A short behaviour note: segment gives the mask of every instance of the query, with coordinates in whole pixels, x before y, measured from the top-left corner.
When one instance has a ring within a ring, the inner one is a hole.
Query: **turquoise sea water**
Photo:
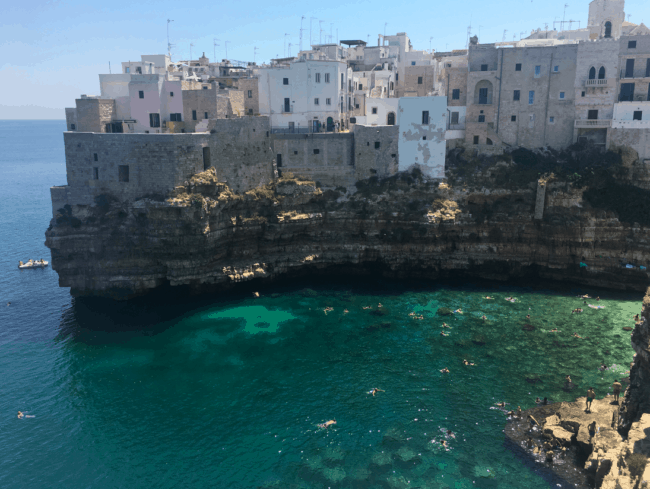
[[[42,236],[50,220],[49,186],[66,182],[62,140],[63,122],[0,122],[0,286],[0,487],[7,488],[142,488],[207,487],[230,488],[362,488],[451,487],[544,488],[552,484],[526,465],[504,445],[504,413],[491,408],[498,400],[531,408],[537,395],[555,401],[572,400],[592,384],[601,398],[615,378],[623,377],[633,353],[624,326],[633,326],[632,315],[640,311],[641,294],[624,294],[573,288],[565,284],[520,288],[491,284],[437,284],[340,281],[270,286],[257,300],[248,294],[185,298],[173,292],[124,303],[71,299],[51,269],[18,271],[18,259],[50,257]],[[602,310],[589,309],[576,295],[587,293],[601,296]],[[561,390],[566,373],[578,387],[572,394]],[[454,431],[447,451],[440,446],[444,428]],[[463,313],[441,316],[441,308],[462,309]],[[338,423],[326,430],[316,426],[332,418]],[[36,417],[18,420],[18,409]],[[385,390],[374,397],[367,392],[375,386]],[[570,314],[575,307],[583,307],[583,314]],[[473,367],[462,365],[463,358],[477,364]],[[599,372],[602,361],[610,368]]]

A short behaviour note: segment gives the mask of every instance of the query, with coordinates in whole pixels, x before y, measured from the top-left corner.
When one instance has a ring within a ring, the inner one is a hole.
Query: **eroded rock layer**
[[[356,191],[341,188],[322,191],[312,182],[290,177],[241,195],[234,194],[209,171],[197,175],[163,200],[142,199],[131,203],[120,203],[104,195],[91,206],[68,206],[58,211],[46,233],[46,244],[52,251],[52,267],[58,272],[61,286],[71,287],[72,294],[127,298],[162,285],[223,286],[258,278],[269,279],[306,270],[314,271],[337,267],[358,271],[371,271],[398,278],[440,278],[464,276],[503,280],[526,276],[622,289],[644,290],[649,276],[640,265],[650,264],[650,229],[635,222],[625,222],[620,212],[592,206],[583,196],[585,190],[563,182],[535,182],[515,188],[457,187],[423,181],[418,173],[400,174],[380,182],[374,179],[358,183]]]

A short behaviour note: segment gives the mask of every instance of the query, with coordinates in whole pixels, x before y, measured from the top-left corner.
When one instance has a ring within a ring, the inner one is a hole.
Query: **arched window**
[[[605,68],[602,66],[601,66],[598,72],[598,79],[601,80],[605,79]]]
[[[607,21],[605,24],[605,32],[604,37],[607,38],[611,38],[611,34],[612,26],[611,22]]]
[[[489,145],[493,145],[493,143],[491,139],[489,138],[486,139],[486,144]]]
[[[591,67],[589,71],[589,80],[592,80],[596,78],[596,72],[595,67]]]

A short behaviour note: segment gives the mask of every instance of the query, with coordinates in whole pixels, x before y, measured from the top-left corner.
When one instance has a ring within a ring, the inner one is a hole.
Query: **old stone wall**
[[[650,164],[650,128],[642,128],[638,129],[628,128],[610,128],[607,132],[607,147],[616,146],[628,146],[634,149],[639,155],[639,159],[642,161],[647,160]]]
[[[574,97],[576,110],[575,118],[579,120],[586,120],[590,110],[598,110],[598,119],[612,119],[613,105],[617,101],[616,81],[618,74],[619,59],[618,61],[619,41],[612,39],[599,39],[593,41],[581,42],[578,46],[578,54],[576,63],[575,93]],[[589,71],[593,68],[595,79],[589,80]],[[599,71],[604,70],[604,78],[599,79]]]
[[[237,119],[211,119],[208,125],[208,129],[213,135],[210,139],[210,153],[212,165],[216,167],[218,180],[224,182],[239,193],[269,183],[274,177],[273,161],[275,157],[272,147],[272,139],[270,133],[270,122],[268,117],[259,117],[245,116]]]
[[[72,131],[77,130],[78,127],[76,111],[76,108],[65,108],[65,112],[66,120],[67,131]]]
[[[279,172],[289,172],[309,178],[320,183],[324,186],[349,186],[354,184],[355,180],[354,166],[355,162],[354,151],[355,137],[354,133],[328,133],[326,134],[274,134],[273,139],[274,154]]]
[[[412,96],[423,97],[433,91],[435,70],[433,65],[419,65],[414,66],[405,66],[404,82],[397,88],[396,93],[397,97]]]
[[[76,99],[77,131],[82,132],[106,132],[105,124],[112,121],[115,110],[115,100],[109,99],[83,98],[85,99]]]
[[[183,104],[183,111],[184,127],[187,132],[195,132],[196,125],[202,120],[208,118],[215,118],[219,116],[218,99],[217,95],[218,90],[213,87],[209,89],[187,90],[182,90]],[[228,112],[222,106],[222,112]],[[192,117],[196,112],[196,118]],[[223,106],[226,101],[222,101]]]
[[[367,126],[357,124],[354,129],[354,148],[355,170],[355,180],[365,179],[373,176],[386,177],[396,173],[398,166],[398,148],[399,126]],[[380,147],[376,147],[378,142]]]
[[[227,94],[223,94],[228,97],[230,104],[230,113],[227,117],[234,116],[240,117],[246,114],[245,109],[245,98],[243,90],[234,90],[232,89],[227,91]]]
[[[247,115],[259,115],[259,86],[258,78],[240,78],[237,82],[237,89],[243,92],[244,100],[244,113]]]
[[[133,200],[151,194],[165,194],[192,175],[204,169],[203,156],[203,147],[208,146],[210,137],[206,134],[98,134],[66,132],[64,136],[68,189],[66,198],[70,204],[92,204],[95,197],[101,194],[109,194],[122,201]],[[128,181],[124,181],[128,174]]]

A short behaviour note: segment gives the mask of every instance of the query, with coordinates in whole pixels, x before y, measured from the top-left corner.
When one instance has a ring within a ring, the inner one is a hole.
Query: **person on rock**
[[[522,414],[522,411],[520,406],[518,406],[516,416],[519,418],[521,418]]]
[[[613,388],[614,400],[615,404],[619,402],[619,397],[622,387],[618,380],[615,380],[612,386]]]
[[[595,419],[593,422],[588,425],[588,431],[590,435],[591,439],[592,438],[595,436],[596,432],[596,427],[597,425]]]
[[[587,412],[591,412],[591,406],[593,401],[595,397],[595,392],[592,387],[590,387],[587,393],[586,410]]]

